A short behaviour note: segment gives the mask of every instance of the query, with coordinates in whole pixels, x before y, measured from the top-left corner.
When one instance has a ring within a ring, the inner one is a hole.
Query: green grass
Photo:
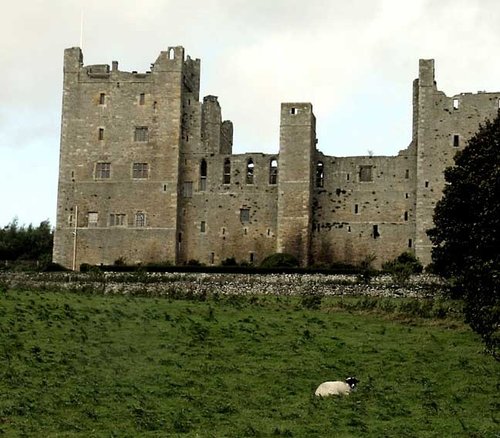
[[[500,365],[482,352],[482,345],[476,336],[458,320],[414,317],[420,307],[416,302],[324,299],[316,309],[304,309],[299,298],[279,297],[212,297],[205,301],[10,291],[0,295],[0,436],[89,437],[129,437],[146,436],[226,437],[267,436],[298,437],[500,437]],[[354,374],[360,381],[358,391],[347,397],[318,399],[312,394],[321,381],[341,379]]]

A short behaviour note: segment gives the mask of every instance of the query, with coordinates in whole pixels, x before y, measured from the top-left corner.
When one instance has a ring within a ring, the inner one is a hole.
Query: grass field
[[[165,437],[260,437],[500,437],[500,364],[482,353],[482,343],[461,321],[448,318],[418,318],[418,303],[386,300],[382,307],[389,311],[357,310],[374,308],[373,301],[331,298],[315,304],[288,297],[211,297],[203,301],[176,299],[9,291],[0,295],[0,435],[48,437]],[[324,380],[342,379],[353,374],[360,380],[358,391],[347,397],[318,399],[312,396],[316,386]],[[407,314],[394,311],[397,305]]]

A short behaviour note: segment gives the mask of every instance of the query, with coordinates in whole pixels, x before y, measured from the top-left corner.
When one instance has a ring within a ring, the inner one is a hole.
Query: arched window
[[[269,177],[269,184],[273,185],[277,184],[278,170],[278,164],[277,160],[274,158],[270,160]]]
[[[199,184],[200,191],[204,191],[206,190],[207,176],[207,163],[205,159],[202,159],[200,163],[200,186]]]
[[[324,167],[323,162],[319,161],[318,160],[316,167],[316,187],[321,188],[325,187],[324,186]]]
[[[231,162],[229,158],[226,158],[224,161],[223,172],[223,184],[230,184],[231,180]]]
[[[253,184],[254,182],[254,164],[252,159],[251,158],[247,160],[246,179],[246,184]]]

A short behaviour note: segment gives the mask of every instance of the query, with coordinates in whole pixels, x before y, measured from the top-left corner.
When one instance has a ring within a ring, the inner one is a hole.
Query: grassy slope
[[[482,345],[468,329],[453,321],[397,320],[388,316],[339,310],[335,300],[324,301],[321,310],[302,309],[297,299],[271,297],[215,299],[204,302],[112,296],[9,292],[0,296],[0,429],[8,436],[164,436],[237,437],[249,436],[340,437],[366,436],[381,437],[435,437],[458,436],[496,437],[500,435],[500,366],[490,358],[481,354]],[[355,374],[361,381],[358,392],[344,398],[317,399],[311,394],[321,381],[342,378]]]

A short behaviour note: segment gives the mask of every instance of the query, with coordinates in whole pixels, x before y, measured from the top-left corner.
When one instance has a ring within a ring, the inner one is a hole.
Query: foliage
[[[233,257],[232,257],[224,259],[221,263],[221,266],[238,266],[238,264],[235,258]]]
[[[423,266],[417,258],[411,252],[404,252],[393,260],[387,262],[382,265],[382,269],[390,274],[394,283],[400,286],[406,285],[412,275],[422,273],[423,269]]]
[[[435,227],[427,232],[434,246],[432,254],[434,272],[450,279],[452,295],[465,299],[465,312],[466,320],[476,332],[481,335],[489,351],[500,359],[500,114],[493,122],[487,121],[469,141],[468,146],[455,156],[455,166],[448,168],[445,172],[446,185],[443,192],[443,198],[437,203],[434,215]]]
[[[298,267],[299,263],[298,259],[294,256],[290,254],[286,253],[274,253],[265,258],[261,263],[259,267],[266,268],[289,268]]]
[[[0,229],[0,260],[7,261],[36,261],[43,264],[44,266],[50,262],[52,257],[53,233],[49,221],[42,221],[38,227],[19,225],[17,218],[15,218],[6,226]]]
[[[0,296],[0,346],[0,436],[164,436],[209,437],[278,436],[308,437],[335,436],[392,437],[449,436],[496,437],[500,420],[497,390],[500,380],[500,365],[489,357],[477,354],[479,341],[468,328],[455,319],[419,319],[417,315],[428,311],[429,301],[324,297],[320,310],[300,307],[300,297],[242,296],[218,296],[204,301],[142,298],[117,295],[18,292],[10,290]],[[322,381],[340,379],[353,374],[361,380],[357,391],[348,397],[320,399],[313,396],[314,389]],[[382,310],[401,306],[401,311],[416,315],[409,319],[402,313]]]
[[[373,267],[373,263],[377,257],[373,254],[368,255],[360,262],[359,267],[358,282],[365,284],[370,284],[372,277],[376,274],[376,270]]]

